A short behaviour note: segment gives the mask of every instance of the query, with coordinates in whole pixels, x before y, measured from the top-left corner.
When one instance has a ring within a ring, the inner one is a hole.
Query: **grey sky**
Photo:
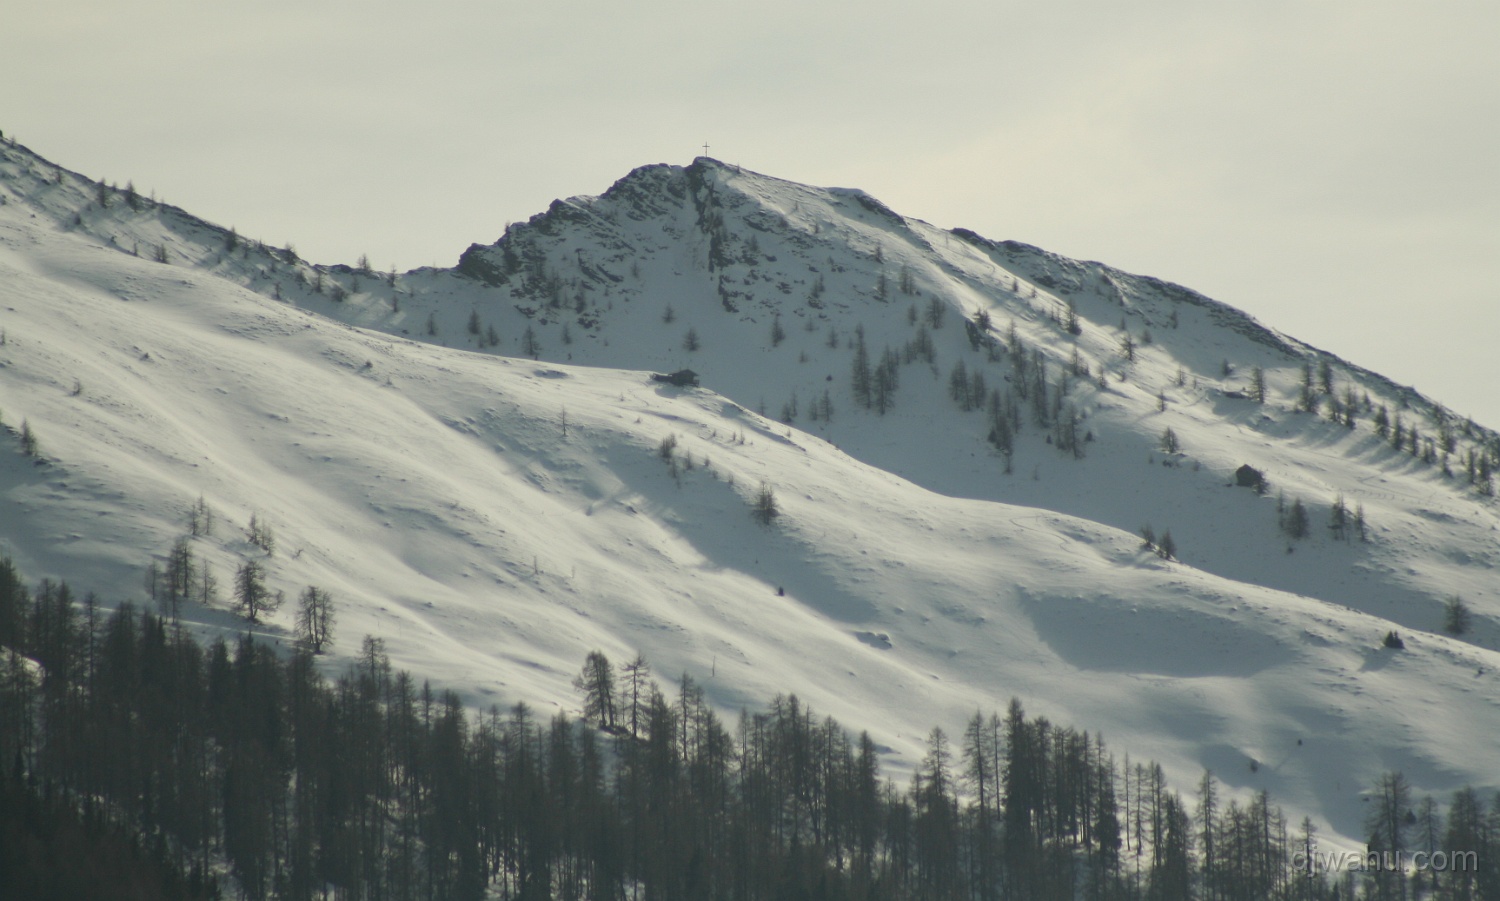
[[[1500,421],[1500,197],[1500,8],[1493,3],[1269,2],[820,2],[432,2],[279,0],[250,4],[20,0],[0,34],[0,127],[52,160],[95,177],[135,184],[206,217],[324,262],[349,262],[366,252],[378,266],[451,265],[468,243],[494,241],[508,220],[526,218],[558,196],[598,192],[638,164],[689,161],[708,140],[713,156],[795,181],[863,187],[905,214],[1177,281],[1250,311],[1271,325],[1419,388],[1497,428]]]

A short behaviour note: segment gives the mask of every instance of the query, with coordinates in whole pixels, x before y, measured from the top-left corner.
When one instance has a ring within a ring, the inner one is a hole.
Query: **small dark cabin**
[[[696,372],[690,369],[682,369],[670,374],[653,373],[652,377],[653,381],[666,383],[678,387],[699,387],[699,378]]]

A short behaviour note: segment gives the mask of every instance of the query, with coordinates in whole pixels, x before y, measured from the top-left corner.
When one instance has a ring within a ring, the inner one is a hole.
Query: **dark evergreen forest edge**
[[[641,657],[617,668],[599,652],[590,653],[578,677],[585,719],[542,721],[524,704],[475,716],[452,691],[439,692],[390,667],[378,639],[366,638],[360,659],[333,683],[320,675],[311,646],[285,654],[248,636],[203,647],[168,617],[123,604],[105,616],[92,596],[78,603],[65,584],[46,581],[29,591],[7,559],[0,566],[0,861],[0,899],[484,899],[679,901],[778,899],[1026,901],[1033,899],[1500,899],[1500,796],[1487,804],[1470,788],[1457,792],[1444,812],[1428,797],[1415,804],[1404,777],[1387,773],[1370,797],[1370,862],[1444,858],[1450,865],[1322,873],[1307,864],[1318,839],[1306,820],[1294,831],[1266,794],[1228,800],[1206,772],[1191,806],[1167,787],[1160,766],[1113,757],[1100,737],[1028,716],[1015,700],[1003,716],[974,714],[956,747],[938,727],[905,789],[881,775],[876,745],[785,695],[727,727],[686,674],[669,700]]]

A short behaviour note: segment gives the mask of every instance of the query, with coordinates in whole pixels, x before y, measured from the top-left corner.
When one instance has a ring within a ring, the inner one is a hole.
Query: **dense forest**
[[[1385,775],[1370,795],[1369,860],[1443,859],[1448,864],[1404,871],[1380,865],[1323,874],[1310,860],[1317,838],[1307,820],[1293,830],[1265,794],[1236,799],[1205,774],[1190,805],[1167,787],[1160,766],[1115,758],[1099,737],[1027,715],[1017,701],[1002,715],[976,713],[954,742],[937,727],[905,787],[882,776],[879,747],[784,695],[726,725],[687,675],[668,698],[641,657],[618,667],[594,651],[577,677],[583,717],[542,720],[525,704],[481,713],[389,666],[378,640],[366,639],[359,660],[333,683],[321,675],[311,648],[284,649],[247,637],[203,647],[169,618],[124,604],[108,613],[53,581],[28,589],[6,560],[0,572],[0,898],[557,899],[564,901],[755,901],[761,899],[1020,901],[1035,899],[1500,899],[1500,804],[1463,789],[1443,811],[1428,798],[1416,803],[1400,774]]]

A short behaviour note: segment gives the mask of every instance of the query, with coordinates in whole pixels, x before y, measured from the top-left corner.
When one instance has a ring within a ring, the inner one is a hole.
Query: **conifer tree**
[[[1415,819],[1412,813],[1410,784],[1403,775],[1397,772],[1387,772],[1381,776],[1366,821],[1369,850],[1379,855],[1381,860],[1403,861],[1407,858],[1409,829]],[[1383,899],[1406,898],[1405,865],[1401,866],[1381,866],[1373,868],[1373,885],[1377,897]]]
[[[970,392],[970,381],[967,368],[963,360],[959,359],[951,370],[949,378],[949,389],[950,397],[964,412],[972,409],[973,404]]]
[[[171,621],[176,622],[179,617],[181,603],[189,599],[193,591],[196,568],[190,542],[185,538],[179,538],[173,545],[169,553],[164,575],[166,601]]]
[[[887,348],[882,355],[881,360],[873,372],[870,389],[871,405],[879,414],[883,415],[894,406],[894,397],[898,384],[898,372],[899,360],[891,349]]]
[[[1472,620],[1472,615],[1468,607],[1459,595],[1453,595],[1446,601],[1444,611],[1444,630],[1455,636],[1462,636],[1469,631]]]
[[[1081,335],[1082,330],[1080,321],[1074,301],[1070,299],[1067,302],[1064,324],[1065,330],[1070,334],[1076,336]]]
[[[258,514],[252,513],[246,532],[246,539],[252,545],[259,548],[268,555],[273,555],[275,550],[275,537],[271,528],[258,518]]]
[[[864,338],[864,330],[860,325],[856,330],[855,352],[852,367],[852,392],[856,403],[867,409],[871,406],[872,396],[872,374]]]
[[[934,331],[942,328],[946,317],[947,307],[938,297],[932,296],[929,301],[926,312],[926,323]]]
[[[1283,517],[1283,529],[1289,537],[1299,540],[1307,536],[1309,527],[1308,516],[1306,509],[1301,500],[1297,497],[1286,511]]]
[[[1195,814],[1195,825],[1199,842],[1204,901],[1216,901],[1219,897],[1219,883],[1217,875],[1218,855],[1216,851],[1216,840],[1218,812],[1218,800],[1214,779],[1210,770],[1205,769],[1199,783],[1197,793],[1198,799]]]
[[[645,708],[652,686],[650,666],[642,654],[637,653],[636,657],[628,663],[621,664],[620,668],[624,682],[622,703],[626,705],[625,714],[629,733],[632,738],[639,738],[642,733],[642,726],[645,721]]]
[[[38,440],[27,419],[23,419],[20,430],[19,439],[20,449],[23,455],[36,459],[40,454]]]
[[[1349,528],[1350,515],[1342,493],[1338,493],[1330,512],[1329,528],[1335,540],[1347,540]]]
[[[311,649],[313,654],[321,654],[325,646],[331,642],[335,617],[333,600],[329,592],[314,586],[309,586],[299,595],[296,625],[297,634],[305,646]]]
[[[205,606],[210,606],[218,601],[218,580],[208,563],[204,561],[198,566],[198,581],[196,587],[196,601]]]
[[[757,493],[752,509],[752,516],[760,525],[769,526],[780,514],[780,510],[773,491],[769,484],[763,482]]]
[[[584,695],[583,717],[587,720],[595,723],[607,731],[612,731],[616,724],[616,709],[613,667],[602,651],[594,650],[587,655],[582,670],[573,682],[574,687]]]
[[[1491,861],[1500,848],[1495,837],[1493,811],[1490,817],[1486,817],[1483,802],[1474,788],[1466,787],[1455,792],[1449,806],[1443,846],[1457,860],[1480,860],[1482,855]],[[1471,899],[1483,897],[1475,889],[1498,887],[1493,869],[1483,870],[1479,867],[1453,867],[1447,879],[1451,897],[1458,899]]]
[[[1349,429],[1354,429],[1358,420],[1359,403],[1352,384],[1345,387],[1343,409],[1345,426]]]
[[[252,623],[258,623],[263,614],[274,613],[279,604],[277,598],[271,594],[265,583],[264,570],[258,561],[251,560],[244,563],[237,569],[234,590],[236,612],[242,613]]]

